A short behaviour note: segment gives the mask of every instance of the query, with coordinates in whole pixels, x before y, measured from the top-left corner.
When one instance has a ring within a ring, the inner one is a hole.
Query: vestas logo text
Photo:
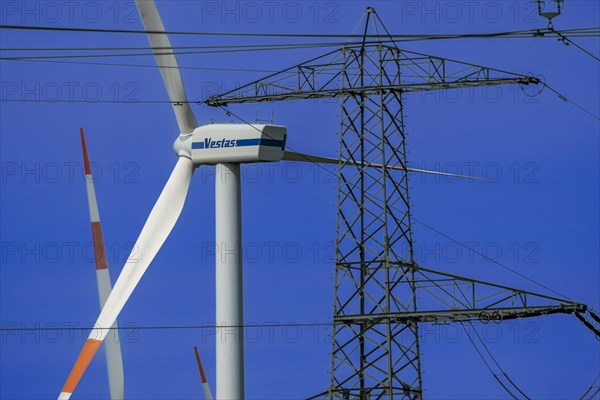
[[[192,144],[192,149],[213,149],[228,148],[237,147],[239,144],[237,139],[226,139],[214,140],[211,138],[206,138],[202,141],[194,142]]]
[[[202,141],[194,142],[192,144],[192,149],[214,149],[238,147],[255,146],[266,146],[283,148],[285,144],[283,140],[258,138],[240,139],[226,139],[214,140],[211,138],[206,138]]]
[[[210,138],[206,138],[205,140],[204,138],[204,148],[222,148],[235,147],[237,144],[237,140],[233,139],[234,140],[222,139],[218,141],[215,141]]]

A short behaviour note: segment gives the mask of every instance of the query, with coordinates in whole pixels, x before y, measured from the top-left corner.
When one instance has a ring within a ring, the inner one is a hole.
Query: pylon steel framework
[[[346,399],[421,399],[423,395],[419,342],[419,324],[442,321],[465,323],[473,320],[496,321],[558,313],[586,313],[586,306],[572,301],[433,270],[417,265],[413,256],[410,197],[407,171],[385,169],[386,165],[407,166],[406,139],[403,111],[403,95],[410,92],[453,89],[504,84],[528,85],[541,83],[537,78],[399,49],[372,8],[367,8],[363,43],[348,45],[225,93],[206,99],[205,104],[221,107],[231,104],[326,98],[339,98],[341,107],[339,183],[333,319],[334,323],[330,385],[325,391],[313,398]],[[365,164],[381,164],[382,168],[367,168]]]
[[[394,171],[384,167],[374,169],[361,166],[352,169],[342,168],[339,175],[337,242],[334,296],[334,318],[344,321],[334,327],[332,357],[332,377],[330,398],[339,393],[342,397],[355,398],[377,397],[385,392],[390,396],[402,394],[419,398],[421,391],[421,370],[419,354],[418,325],[412,322],[402,323],[389,318],[375,321],[365,320],[362,316],[401,312],[417,312],[416,295],[414,290],[399,290],[404,284],[414,282],[414,271],[395,264],[401,260],[412,264],[413,256],[408,175],[405,171]],[[407,166],[405,134],[401,93],[393,90],[378,89],[370,94],[360,90],[341,95],[340,158],[358,163]],[[401,64],[397,48],[380,45],[370,49],[364,47],[343,49],[342,88],[359,88],[374,84],[381,88],[401,86]]]

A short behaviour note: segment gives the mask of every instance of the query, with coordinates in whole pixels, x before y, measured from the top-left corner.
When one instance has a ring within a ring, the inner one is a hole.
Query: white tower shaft
[[[216,166],[215,192],[216,224],[216,323],[217,327],[216,340],[216,397],[220,400],[244,400],[243,314],[242,253],[241,218],[241,192],[240,163],[221,163]]]

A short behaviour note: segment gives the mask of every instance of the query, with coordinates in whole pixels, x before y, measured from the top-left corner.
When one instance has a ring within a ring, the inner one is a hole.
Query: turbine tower
[[[241,211],[241,186],[240,163],[220,163],[216,165],[215,192],[216,252],[216,319],[217,331],[216,352],[217,364],[216,379],[217,395],[219,399],[244,399],[243,308],[242,260]]]

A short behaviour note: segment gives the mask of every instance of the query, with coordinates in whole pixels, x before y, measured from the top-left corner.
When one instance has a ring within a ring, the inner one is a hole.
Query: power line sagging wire
[[[235,328],[267,328],[290,327],[305,327],[334,326],[334,322],[316,322],[314,323],[249,323],[237,325],[198,324],[182,325],[151,325],[133,326],[131,325],[106,327],[73,327],[69,326],[63,327],[58,326],[38,327],[6,327],[6,325],[0,326],[0,331],[9,331],[13,332],[26,331],[89,331],[93,329],[108,330],[110,331],[115,330],[123,331],[128,330],[193,330]]]
[[[179,67],[165,66],[158,67],[157,65],[143,64],[114,63],[96,62],[71,61],[55,60],[50,60],[44,59],[40,60],[36,59],[8,59],[0,57],[0,60],[8,61],[50,63],[62,64],[83,65],[100,66],[121,67],[144,68],[176,68],[188,70],[215,71],[246,72],[272,73],[279,72],[275,70],[259,69],[237,68],[225,67],[202,67],[180,66]]]
[[[336,38],[340,39],[357,38],[380,38],[376,34],[334,34],[312,33],[249,33],[182,31],[153,31],[118,29],[85,28],[27,25],[18,25],[0,24],[0,29],[11,30],[51,31],[60,32],[140,34],[150,34],[196,36],[239,37],[269,37],[292,38]],[[538,29],[485,33],[461,33],[439,34],[395,34],[389,35],[395,39],[401,39],[405,41],[451,39],[490,38],[537,38],[546,37],[557,32],[548,28]],[[578,37],[600,37],[600,27],[562,29],[560,33]]]
[[[527,400],[531,400],[514,382],[507,374],[498,362],[489,349],[471,322],[469,321],[465,323],[471,327],[473,334],[473,338],[466,327],[464,322],[459,322],[466,334],[466,335],[487,368],[494,378],[507,393],[509,395],[515,400],[519,400],[519,397],[510,390],[508,385],[512,386],[520,395]],[[478,343],[482,346],[489,357],[495,365],[499,372],[495,372],[493,367],[487,361],[485,356],[478,346],[474,339],[475,336],[478,339]],[[502,376],[508,382],[506,383],[501,380]]]
[[[565,102],[570,103],[582,111],[594,118],[600,121],[600,116],[597,115],[593,113],[577,103],[568,98],[560,93],[555,89],[551,87],[546,83],[544,82],[540,82],[543,86],[544,87],[556,94],[559,98]]]
[[[568,46],[569,44],[572,45],[597,61],[600,62],[600,58],[575,42],[566,36],[565,34],[555,30],[552,28],[548,28],[550,29],[552,33],[556,34],[561,42]]]
[[[144,52],[114,53],[92,54],[69,54],[47,55],[29,55],[14,57],[0,57],[0,60],[10,61],[25,60],[64,59],[97,58],[143,57],[170,55],[190,55],[232,53],[238,53],[264,51],[282,51],[306,49],[336,47],[341,47],[347,44],[343,42],[327,42],[329,43],[280,44],[225,46],[210,46],[210,48],[184,46],[182,49],[195,49],[195,51],[168,51],[152,53]],[[97,51],[91,48],[83,51]],[[20,50],[2,50],[5,51],[22,51]],[[381,42],[369,42],[369,44],[379,43]],[[356,45],[354,42],[349,45]]]
[[[537,285],[542,288],[551,292],[559,296],[564,299],[574,302],[571,298],[546,286],[511,268],[491,258],[460,241],[446,234],[426,223],[412,216],[412,220],[432,231],[437,234],[466,249],[476,255],[480,256],[484,259],[489,262],[497,265],[508,271]]]

